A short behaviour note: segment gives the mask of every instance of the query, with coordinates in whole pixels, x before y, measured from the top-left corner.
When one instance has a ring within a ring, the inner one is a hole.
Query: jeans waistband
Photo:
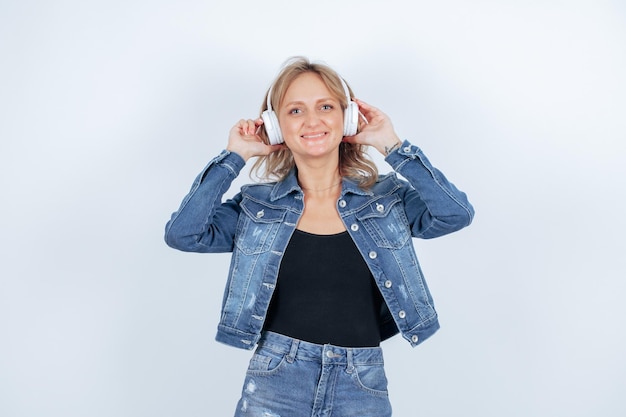
[[[364,365],[384,364],[382,349],[379,347],[349,348],[331,345],[332,344],[316,344],[296,339],[273,332],[267,331],[263,333],[258,345],[257,350],[269,349],[274,352],[285,355],[290,362],[296,359],[314,361],[324,364],[349,365],[349,366]]]

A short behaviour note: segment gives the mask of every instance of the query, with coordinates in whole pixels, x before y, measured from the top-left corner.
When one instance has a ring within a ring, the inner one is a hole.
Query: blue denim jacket
[[[294,172],[281,182],[247,185],[234,197],[222,203],[222,197],[245,164],[238,154],[222,151],[196,178],[189,193],[166,225],[165,240],[169,246],[183,251],[202,252],[233,252],[216,340],[239,348],[252,349],[258,341],[277,280],[281,259],[303,210],[303,194]],[[336,209],[367,264],[385,301],[381,315],[381,334],[383,341],[399,332],[414,346],[420,344],[439,328],[437,314],[417,259],[411,238],[434,238],[459,230],[471,223],[475,211],[464,194],[448,181],[440,171],[433,167],[419,148],[405,141],[399,149],[386,157],[386,161],[409,182],[399,179],[394,173],[382,175],[370,190],[362,190],[354,181],[344,178]]]

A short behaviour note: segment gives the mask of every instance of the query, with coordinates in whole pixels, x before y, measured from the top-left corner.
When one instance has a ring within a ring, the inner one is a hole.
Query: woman
[[[472,222],[473,209],[466,196],[433,167],[418,147],[399,139],[388,117],[375,107],[351,97],[349,88],[332,68],[299,57],[287,62],[267,94],[261,118],[241,120],[230,130],[227,148],[200,173],[187,196],[166,226],[166,244],[183,251],[208,252],[233,252],[216,340],[243,349],[255,349],[235,416],[391,416],[380,342],[399,333],[414,347],[433,334],[439,326],[431,297],[416,258],[411,237],[432,238],[459,230]],[[256,156],[255,172],[276,181],[244,186],[236,196],[222,203],[222,197],[248,160]],[[375,164],[367,157],[366,146],[374,147],[405,181],[392,174],[378,176]]]

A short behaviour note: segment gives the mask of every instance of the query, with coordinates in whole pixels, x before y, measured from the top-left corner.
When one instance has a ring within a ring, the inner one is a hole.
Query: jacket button
[[[377,253],[375,251],[371,251],[370,253],[369,251],[369,255],[370,259],[376,259],[377,257]]]
[[[390,288],[392,287],[392,283],[391,280],[386,280],[388,281],[385,281],[384,285],[386,288]]]
[[[406,314],[404,310],[401,310],[398,314],[399,317],[403,319],[404,318],[406,317]]]
[[[411,338],[411,339],[413,343],[417,343],[419,339],[420,338],[416,335],[413,335]]]
[[[262,218],[264,215],[264,210],[261,210],[257,212],[256,215],[257,218]]]
[[[340,200],[339,202],[339,206],[342,208],[346,207],[347,204],[345,200]]]
[[[358,224],[355,223],[351,225],[351,230],[353,231],[357,231],[359,228]]]
[[[385,207],[383,207],[385,206],[379,203],[377,203],[376,208],[377,211],[381,213],[384,212]]]
[[[403,149],[403,151],[409,153],[407,152],[411,152],[411,148],[412,147],[408,146]]]

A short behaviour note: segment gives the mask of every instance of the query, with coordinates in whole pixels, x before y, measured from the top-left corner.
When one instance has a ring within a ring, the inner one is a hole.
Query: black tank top
[[[264,327],[267,330],[313,343],[322,344],[330,344],[346,347],[371,347],[380,345],[380,316],[382,297],[364,260],[347,232],[330,235],[318,235],[296,230],[287,247],[281,263],[277,283]]]

